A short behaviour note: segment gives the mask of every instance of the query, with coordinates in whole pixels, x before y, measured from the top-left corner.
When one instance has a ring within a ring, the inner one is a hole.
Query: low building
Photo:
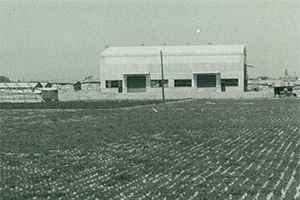
[[[3,102],[38,102],[42,101],[41,97],[35,92],[38,87],[39,89],[40,85],[39,84],[24,82],[10,82],[8,83],[0,83],[0,101]]]
[[[74,91],[74,85],[79,81],[52,81],[49,83],[53,86],[51,87],[58,89],[56,90],[67,91]]]
[[[100,90],[100,80],[92,79],[87,79],[89,80],[84,80],[80,83],[82,83],[82,90]]]
[[[121,47],[107,47],[101,55],[100,70],[101,91],[109,93],[125,93],[129,94],[134,93],[160,93],[162,85],[164,85],[166,94],[173,94],[185,92],[189,92],[189,94],[198,94],[210,92],[246,92],[247,84],[246,49],[244,45],[223,45],[191,46],[187,45],[185,46],[159,46]],[[162,78],[161,63],[163,63],[164,79],[162,83]],[[162,57],[159,55],[162,50]]]
[[[279,80],[277,79],[269,78],[265,76],[260,76],[256,78],[249,78],[248,83],[248,91],[256,91],[265,90],[269,90],[273,89],[273,84]]]
[[[257,79],[260,80],[268,80],[271,79],[267,76],[258,76]]]

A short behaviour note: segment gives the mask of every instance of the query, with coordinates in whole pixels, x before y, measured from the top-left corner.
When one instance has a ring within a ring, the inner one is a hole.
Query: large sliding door
[[[216,74],[198,74],[197,77],[197,88],[207,88],[216,87]]]
[[[131,93],[146,92],[146,76],[144,75],[130,75],[132,76],[127,76],[127,90],[130,94]]]

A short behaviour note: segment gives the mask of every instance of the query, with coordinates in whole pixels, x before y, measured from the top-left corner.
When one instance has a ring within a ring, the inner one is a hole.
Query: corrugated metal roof
[[[52,88],[39,88],[36,90],[45,91],[55,91],[58,89],[56,88],[50,87]]]
[[[163,53],[163,55],[229,55],[227,54],[236,55],[236,54],[240,55],[244,54],[245,50],[245,45],[211,45],[195,46],[191,46],[188,45],[184,46],[146,46],[124,47],[109,47],[104,50],[101,55],[102,57],[106,57],[129,56],[159,56],[161,50]]]
[[[13,82],[10,82],[6,83],[0,83],[0,88],[34,88],[34,87],[31,83],[27,83],[21,82],[23,83],[17,82],[19,83]]]
[[[7,88],[7,87],[6,83],[0,83],[0,88]]]

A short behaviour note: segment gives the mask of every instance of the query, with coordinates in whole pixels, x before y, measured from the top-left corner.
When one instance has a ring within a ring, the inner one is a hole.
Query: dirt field
[[[63,101],[55,102],[50,102],[28,103],[0,103],[0,109],[112,109],[130,107],[146,105],[154,104],[158,104],[163,102],[165,101],[159,100],[113,100],[115,101],[110,100],[110,101],[105,100],[95,101],[89,100],[87,101],[71,101],[61,102]],[[173,101],[175,100],[168,100],[165,102]]]
[[[118,106],[114,109],[7,109],[0,110],[1,122],[0,144],[1,168],[0,199],[143,199],[268,199],[284,199],[289,200],[300,199],[300,99],[240,100],[208,100],[204,99],[136,107]]]

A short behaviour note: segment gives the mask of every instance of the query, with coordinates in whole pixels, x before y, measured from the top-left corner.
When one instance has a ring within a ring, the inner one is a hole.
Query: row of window
[[[121,88],[122,86],[122,80],[108,80],[110,81],[106,81],[106,88]]]
[[[122,80],[110,80],[106,81],[106,88],[118,88],[122,87]],[[157,88],[162,87],[162,80],[151,80],[150,86],[153,88]],[[168,87],[168,80],[165,80],[163,81],[164,87]]]
[[[168,80],[164,80],[162,83],[162,80],[151,80],[150,85],[153,89],[154,88],[162,87],[163,84],[165,86],[163,87],[168,87]]]
[[[204,87],[202,88],[209,87],[216,87],[216,80],[208,77],[207,76],[207,80],[202,79],[200,82],[201,79],[198,79],[197,87]],[[178,80],[174,80],[174,87],[191,87],[192,85],[192,80],[190,79],[176,79]],[[122,80],[110,80],[106,81],[106,88],[121,88],[122,86]],[[225,86],[238,87],[238,79],[221,79],[221,83]],[[150,84],[151,88],[157,88],[162,87],[162,80],[151,80]],[[164,80],[163,85],[164,83],[164,87],[168,87],[168,80]]]
[[[232,87],[237,86],[238,86],[238,79],[221,79],[221,83],[226,85],[227,86],[234,86]]]

